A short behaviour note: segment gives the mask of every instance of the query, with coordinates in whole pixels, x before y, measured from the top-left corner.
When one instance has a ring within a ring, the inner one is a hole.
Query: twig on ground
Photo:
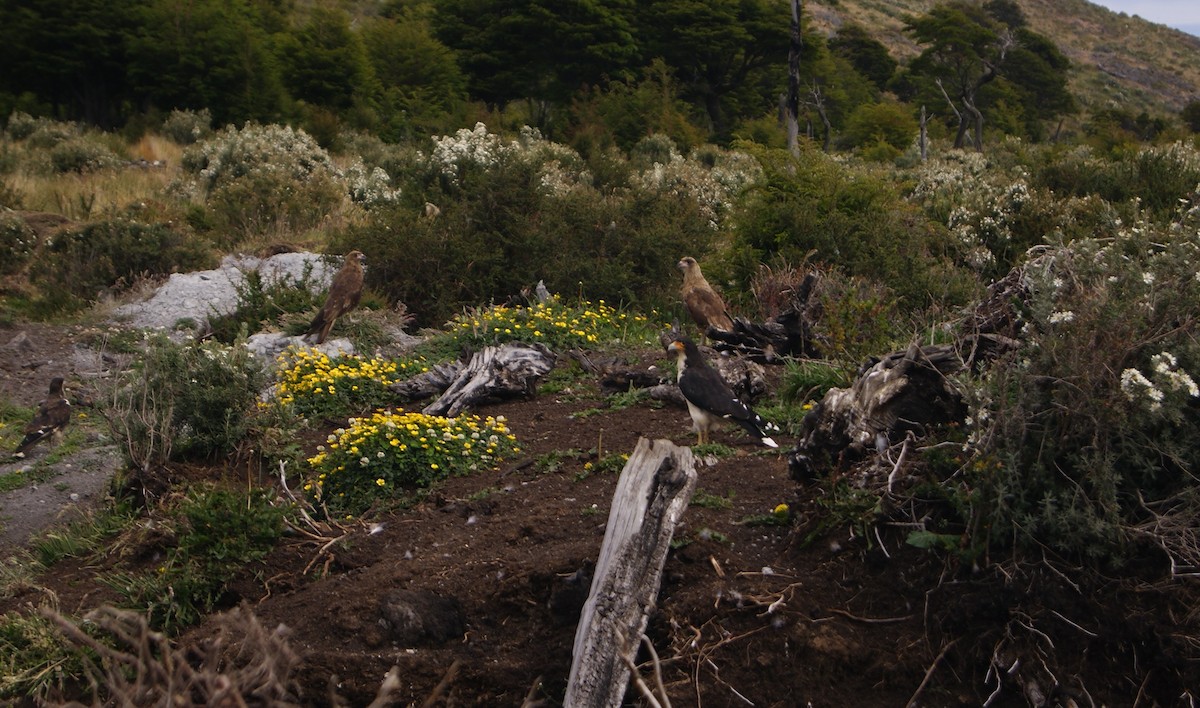
[[[912,696],[906,704],[907,708],[911,708],[916,705],[917,700],[929,682],[934,672],[947,653],[949,649],[956,644],[957,638],[944,645],[926,671],[923,679]]]
[[[907,615],[898,617],[882,618],[871,618],[858,616],[844,610],[837,608],[830,608],[829,612],[840,615],[855,621],[870,624],[881,624],[900,623],[912,619],[913,615]]]

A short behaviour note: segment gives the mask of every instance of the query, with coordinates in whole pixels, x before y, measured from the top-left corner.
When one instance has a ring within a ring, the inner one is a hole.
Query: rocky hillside
[[[1140,106],[1152,115],[1175,114],[1189,101],[1200,96],[1200,38],[1123,13],[1115,13],[1085,0],[1017,0],[1034,30],[1054,39],[1076,67],[1070,83],[1085,112],[1104,108]],[[904,16],[925,12],[937,3],[931,0],[900,0],[885,3],[872,0],[821,0],[804,3],[805,10],[817,26],[832,34],[843,22],[854,21],[868,28],[901,59],[912,58],[919,49],[903,31]]]

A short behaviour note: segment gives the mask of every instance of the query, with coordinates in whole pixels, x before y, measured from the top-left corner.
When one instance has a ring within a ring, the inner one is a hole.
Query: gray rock
[[[257,270],[268,284],[287,279],[300,283],[307,273],[310,286],[315,292],[327,288],[336,269],[327,264],[323,256],[311,253],[282,253],[265,259],[243,255],[226,256],[218,269],[173,275],[145,301],[127,304],[117,308],[113,318],[133,327],[171,330],[181,321],[188,320],[201,328],[210,316],[229,314],[238,306],[238,289],[245,281],[246,273]]]
[[[356,353],[354,345],[347,339],[341,338],[328,340],[320,345],[309,344],[302,336],[292,336],[279,332],[264,332],[252,335],[247,339],[246,346],[254,355],[267,362],[272,362],[285,350],[290,346],[294,346],[318,350],[332,358],[341,355],[352,355]]]

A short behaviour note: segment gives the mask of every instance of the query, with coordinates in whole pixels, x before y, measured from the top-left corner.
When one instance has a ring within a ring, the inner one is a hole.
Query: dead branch
[[[929,682],[934,672],[947,653],[949,649],[956,644],[957,638],[944,645],[927,670],[922,681],[906,705],[907,708],[912,708],[917,704],[917,700]]]

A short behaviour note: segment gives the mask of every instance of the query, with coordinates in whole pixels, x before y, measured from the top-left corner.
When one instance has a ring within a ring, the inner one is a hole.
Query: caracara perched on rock
[[[719,294],[712,288],[703,275],[697,261],[693,257],[687,256],[678,261],[677,267],[683,272],[684,280],[681,290],[682,300],[689,314],[700,328],[702,342],[706,340],[707,331],[711,328],[725,332],[732,331],[733,323]]]
[[[24,457],[26,452],[39,442],[49,437],[57,437],[68,424],[71,416],[71,405],[64,396],[64,378],[56,377],[50,381],[48,397],[39,404],[38,410],[31,422],[25,426],[23,439],[15,452],[15,457]]]
[[[765,420],[737,398],[729,386],[721,376],[705,359],[694,342],[682,336],[676,336],[667,347],[669,352],[676,355],[678,364],[678,383],[680,391],[685,399],[698,436],[698,444],[709,442],[709,432],[711,427],[722,420],[727,420],[741,426],[762,444],[773,448],[779,446],[768,434],[779,430],[778,426]]]
[[[353,310],[359,303],[363,288],[365,255],[358,250],[354,250],[345,255],[344,264],[333,279],[325,303],[310,325],[305,337],[312,337],[312,344],[322,344],[327,338],[337,318]]]

